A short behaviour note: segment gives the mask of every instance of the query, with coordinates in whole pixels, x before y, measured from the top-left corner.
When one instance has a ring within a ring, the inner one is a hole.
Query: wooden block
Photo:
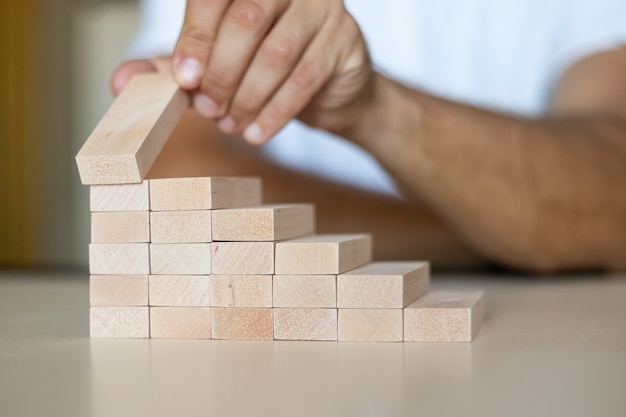
[[[306,308],[336,308],[336,275],[275,275],[273,282],[273,307]]]
[[[469,291],[445,291],[429,292],[408,306],[404,310],[404,340],[415,342],[471,342],[481,324],[484,312],[482,291],[471,290]]]
[[[211,339],[211,313],[209,307],[150,307],[150,334],[152,338],[200,339]]]
[[[145,181],[139,184],[105,185],[96,185],[90,187],[90,210],[93,212],[104,212],[145,211],[149,210],[149,183]]]
[[[168,244],[156,244],[152,243],[150,246],[150,268],[153,275],[209,275],[211,272],[211,243],[190,243]]]
[[[191,307],[210,306],[210,279],[209,275],[151,275],[149,278],[149,298],[151,306],[178,306]]]
[[[148,306],[148,275],[90,275],[90,302],[92,306]]]
[[[210,279],[211,285],[211,289],[210,294],[212,307],[272,307],[272,275],[211,275]]]
[[[261,178],[251,177],[196,177],[192,178],[150,179],[150,202],[152,211],[193,210],[218,209],[257,205],[261,204]]]
[[[259,340],[273,340],[273,317],[271,308],[211,308],[212,330],[212,339]]]
[[[428,291],[429,283],[429,264],[425,262],[374,262],[337,276],[337,308],[402,308],[408,305]]]
[[[110,243],[96,243],[89,245],[89,270],[92,275],[148,275],[150,272],[150,266],[149,243],[122,243],[118,244]]]
[[[212,273],[216,275],[270,275],[274,273],[274,242],[214,242],[211,244],[212,256]]]
[[[90,335],[94,338],[149,338],[149,307],[90,307]]]
[[[150,217],[151,239],[152,243],[198,243],[211,242],[211,233],[212,235],[211,222],[212,215],[210,210],[193,210],[191,211],[177,211],[151,212]]]
[[[310,204],[291,204],[287,205],[269,205],[244,208],[217,210],[213,212],[213,241],[275,241],[294,238],[313,234],[315,227],[315,221],[314,206]]]
[[[311,340],[332,341],[337,340],[337,309],[287,308],[273,308],[274,320],[274,338],[277,340]]]
[[[148,211],[129,211],[127,212],[95,212],[91,214],[91,243],[146,243],[150,242],[150,224]]]
[[[344,234],[340,235],[318,235],[280,242],[276,243],[276,274],[339,274],[363,265],[371,261],[372,257],[372,245],[371,236],[366,234]]]
[[[134,77],[114,102],[78,153],[76,159],[82,184],[117,184],[138,183],[143,180],[183,113],[189,106],[189,95],[181,89],[169,74],[142,74]]]
[[[403,313],[402,309],[338,309],[338,341],[373,342],[401,342],[403,339]]]

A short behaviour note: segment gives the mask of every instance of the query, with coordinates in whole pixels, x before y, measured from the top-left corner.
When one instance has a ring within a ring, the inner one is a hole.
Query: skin
[[[182,87],[193,92],[194,105],[199,115],[216,122],[221,132],[242,135],[250,143],[263,144],[294,117],[312,126],[336,133],[369,151],[392,174],[407,196],[407,202],[388,202],[391,207],[401,207],[408,220],[421,216],[425,205],[442,220],[441,230],[451,230],[484,258],[511,267],[543,272],[577,268],[626,268],[626,49],[618,49],[589,57],[568,69],[557,83],[549,111],[540,118],[528,119],[506,115],[445,100],[405,87],[373,71],[362,35],[340,0],[189,0],[184,24],[173,58],[125,63],[113,76],[113,89],[117,93],[134,73],[151,71],[172,71]]]

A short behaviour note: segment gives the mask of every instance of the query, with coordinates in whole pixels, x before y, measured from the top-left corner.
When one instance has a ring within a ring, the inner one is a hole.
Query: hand
[[[221,130],[230,134],[242,133],[246,140],[256,145],[266,142],[295,116],[313,126],[333,131],[340,131],[348,116],[366,94],[373,74],[364,40],[356,23],[346,10],[341,0],[188,0],[184,24],[173,57],[173,68],[176,79],[184,89],[195,90],[194,106],[203,117],[217,120]]]

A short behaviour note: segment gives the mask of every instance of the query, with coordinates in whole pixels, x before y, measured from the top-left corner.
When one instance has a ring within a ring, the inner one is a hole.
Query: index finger
[[[174,74],[178,83],[185,89],[194,89],[199,87],[210,55],[213,47],[220,23],[231,0],[187,0],[185,18],[173,56]]]

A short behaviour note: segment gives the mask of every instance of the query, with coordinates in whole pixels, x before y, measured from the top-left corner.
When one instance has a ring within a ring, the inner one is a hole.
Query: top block
[[[177,85],[170,75],[160,74],[142,74],[134,77],[114,102],[76,156],[81,183],[91,185],[140,183],[145,177],[183,113],[189,106],[190,100],[188,94]]]
[[[262,192],[261,179],[256,177],[195,177],[193,178],[178,178],[156,179],[150,180],[150,207],[152,211],[198,210],[232,208],[257,205],[261,204]]]

